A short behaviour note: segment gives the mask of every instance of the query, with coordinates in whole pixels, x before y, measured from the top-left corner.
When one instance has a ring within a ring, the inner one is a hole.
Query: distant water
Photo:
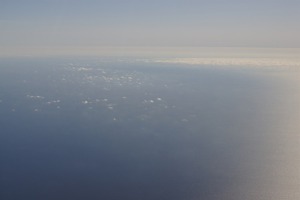
[[[234,60],[215,60],[211,58],[199,59],[185,59],[81,58],[70,58],[26,58],[12,59],[4,58],[0,60],[0,197],[4,200],[65,199],[80,200],[84,199],[161,200],[267,200],[300,199],[300,73],[297,59],[286,62],[246,59]]]

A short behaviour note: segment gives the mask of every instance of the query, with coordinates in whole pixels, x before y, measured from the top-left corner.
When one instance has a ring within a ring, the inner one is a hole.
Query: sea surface
[[[97,57],[58,57],[40,57],[0,58],[0,199],[5,200],[80,200],[84,199],[95,200],[239,200],[300,200],[300,61],[286,56],[284,59],[243,57],[235,58],[169,58]]]

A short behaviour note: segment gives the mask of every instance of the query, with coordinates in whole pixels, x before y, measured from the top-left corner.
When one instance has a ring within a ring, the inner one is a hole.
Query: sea
[[[300,198],[300,49],[229,49],[223,48],[216,51],[212,49],[195,51],[193,48],[186,52],[179,51],[149,54],[150,50],[139,54],[122,54],[70,56],[34,56],[30,55],[0,57],[0,199],[7,200],[143,200],[295,200]]]

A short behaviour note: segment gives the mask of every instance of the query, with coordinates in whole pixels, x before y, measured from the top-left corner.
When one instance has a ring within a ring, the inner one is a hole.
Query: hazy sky
[[[0,0],[0,44],[1,48],[30,47],[59,47],[104,46],[212,46],[267,47],[300,47],[300,0],[146,0],[36,0]]]

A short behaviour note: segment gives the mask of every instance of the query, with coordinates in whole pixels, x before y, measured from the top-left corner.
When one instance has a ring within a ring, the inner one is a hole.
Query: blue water
[[[136,199],[151,200],[240,199],[279,199],[288,196],[292,199],[299,197],[299,181],[280,180],[282,176],[289,177],[297,176],[299,149],[283,142],[280,130],[287,130],[280,123],[282,118],[286,119],[286,95],[290,93],[295,94],[296,89],[288,85],[286,79],[280,81],[272,73],[255,69],[217,68],[207,66],[203,67],[190,67],[183,64],[168,64],[133,62],[129,60],[64,58],[25,58],[21,59],[1,59],[0,64],[0,160],[0,195],[2,200],[65,199]],[[294,171],[281,175],[289,167],[283,167],[280,163],[289,161]],[[292,123],[290,132],[293,140],[298,130]],[[294,161],[286,157],[295,157]],[[277,185],[281,182],[289,185]],[[287,146],[292,149],[284,150]]]

